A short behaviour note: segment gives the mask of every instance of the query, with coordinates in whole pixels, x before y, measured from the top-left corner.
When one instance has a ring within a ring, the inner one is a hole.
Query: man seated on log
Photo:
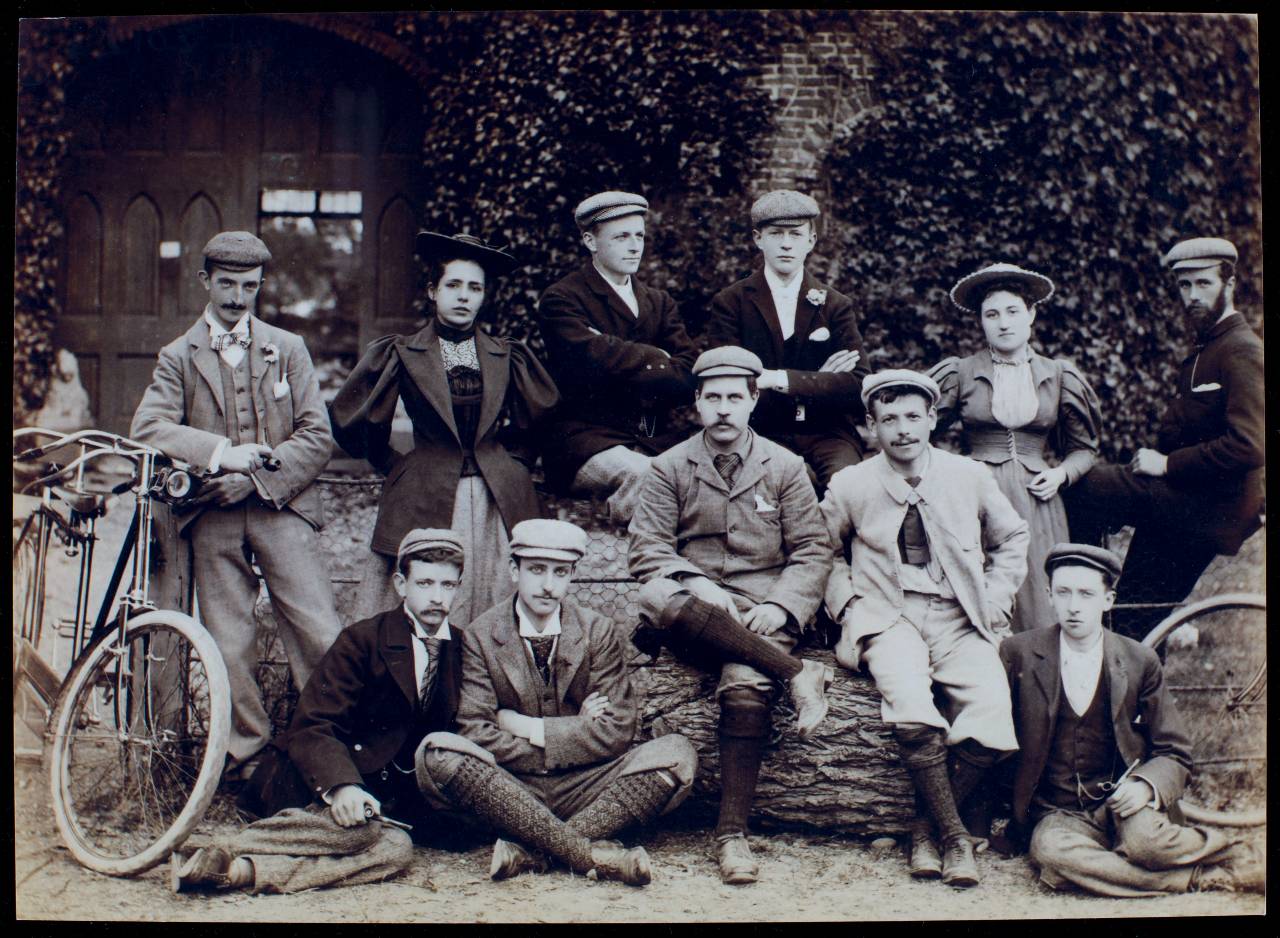
[[[826,715],[831,668],[790,653],[813,618],[830,569],[831,549],[803,459],[751,430],[748,421],[759,397],[760,358],[748,350],[730,346],[708,350],[697,359],[693,371],[699,382],[694,402],[704,431],[660,455],[652,463],[630,526],[629,568],[643,584],[639,598],[643,625],[637,630],[636,645],[654,656],[663,644],[691,664],[719,672],[721,803],[716,831],[722,880],[733,885],[755,882],[759,871],[745,836],[770,721],[770,696],[778,681],[788,684],[797,715],[797,734],[806,738]]]
[[[538,300],[538,322],[546,343],[547,363],[562,397],[548,435],[557,445],[545,447],[543,458],[548,484],[558,492],[606,496],[611,521],[625,525],[631,517],[641,480],[651,458],[679,440],[671,429],[671,409],[685,402],[693,384],[689,369],[697,353],[672,298],[666,291],[645,285],[634,279],[645,248],[647,200],[637,194],[613,191],[594,194],[577,205],[574,215],[590,260],[548,288]]]
[[[1187,734],[1165,684],[1158,654],[1134,640],[1103,629],[1103,614],[1114,605],[1122,561],[1112,552],[1088,544],[1057,544],[1045,560],[1051,601],[1059,626],[1017,634],[1001,645],[1000,655],[1008,675],[1020,751],[1014,773],[1014,824],[1023,837],[1031,828],[1030,853],[1044,883],[1054,888],[1078,887],[1106,896],[1136,897],[1204,890],[1263,891],[1264,865],[1242,844],[1233,844],[1218,830],[1182,826],[1178,802],[1192,767]]]
[[[342,631],[302,691],[288,731],[273,740],[239,801],[242,809],[262,817],[228,840],[170,860],[174,891],[204,888],[241,888],[256,892],[292,892],[324,886],[378,882],[406,870],[413,856],[410,835],[379,819],[385,817],[412,824],[416,836],[428,833],[435,824],[415,782],[415,751],[426,733],[453,727],[461,682],[460,650],[447,617],[463,573],[464,555],[458,534],[447,529],[414,529],[399,544],[393,584],[404,603],[377,616],[354,623]]]
[[[418,774],[423,793],[474,814],[513,839],[495,842],[490,873],[496,881],[528,871],[544,872],[551,858],[577,872],[641,887],[650,881],[650,861],[643,847],[627,848],[606,839],[625,827],[642,824],[675,807],[688,793],[696,772],[697,752],[683,735],[666,735],[632,748],[640,704],[628,673],[613,621],[566,598],[576,564],[587,550],[587,532],[565,520],[529,519],[512,528],[510,565],[517,597],[494,606],[468,627],[463,639],[463,689],[458,717],[460,734],[432,733],[418,753]]]
[[[817,239],[818,203],[808,195],[790,190],[773,190],[751,205],[752,237],[763,258],[760,270],[720,291],[712,300],[708,331],[711,345],[740,345],[759,355],[766,368],[758,382],[762,400],[753,415],[753,427],[804,458],[811,468],[821,490],[838,469],[860,462],[864,449],[855,424],[861,420],[860,388],[869,368],[862,362],[862,340],[852,299],[822,283],[806,270],[805,262]]]
[[[1008,626],[1014,596],[1026,573],[1027,526],[998,488],[984,464],[931,447],[930,436],[936,424],[939,389],[931,378],[908,370],[886,370],[865,379],[862,393],[868,425],[880,445],[880,454],[835,474],[821,506],[838,556],[826,592],[827,611],[843,630],[835,651],[839,663],[854,671],[865,661],[882,697],[882,720],[891,725],[917,795],[917,817],[911,832],[910,872],[916,878],[937,878],[955,887],[975,886],[979,880],[972,844],[958,810],[998,755],[1017,749],[1008,692],[997,651]],[[935,700],[936,691],[945,699],[945,716]],[[934,828],[945,848],[940,858]]]

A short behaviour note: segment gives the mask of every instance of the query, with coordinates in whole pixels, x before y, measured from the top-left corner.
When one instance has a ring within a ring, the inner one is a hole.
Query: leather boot
[[[736,833],[718,837],[718,859],[722,882],[735,885],[749,884],[757,881],[759,869],[744,833]]]
[[[643,847],[627,849],[620,847],[614,842],[599,841],[591,843],[591,856],[594,867],[587,875],[602,880],[618,881],[631,886],[645,886],[651,881],[651,873],[649,857]]]
[[[919,879],[938,879],[942,874],[942,859],[930,825],[926,823],[916,823],[911,831],[909,869],[911,877]]]
[[[491,863],[490,875],[493,880],[499,881],[514,877],[524,872],[543,873],[548,870],[548,862],[544,854],[538,851],[530,852],[517,843],[501,839],[495,841]]]
[[[233,885],[229,874],[234,857],[225,849],[216,845],[198,849],[192,854],[185,858],[175,851],[170,857],[170,884],[173,892],[177,893],[202,889],[227,889]]]
[[[793,703],[797,713],[797,735],[802,739],[808,738],[827,715],[830,706],[824,693],[834,676],[833,669],[816,661],[803,660],[801,672],[790,680],[790,690]]]
[[[979,884],[979,876],[971,839],[968,834],[948,838],[945,843],[942,864],[942,878],[944,883],[959,888],[969,888]]]

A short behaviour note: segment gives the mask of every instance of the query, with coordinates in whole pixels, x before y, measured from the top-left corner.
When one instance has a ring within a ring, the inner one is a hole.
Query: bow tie
[[[251,337],[248,332],[227,332],[212,339],[212,347],[214,351],[220,352],[234,344],[239,346],[244,349],[248,349],[252,342]]]

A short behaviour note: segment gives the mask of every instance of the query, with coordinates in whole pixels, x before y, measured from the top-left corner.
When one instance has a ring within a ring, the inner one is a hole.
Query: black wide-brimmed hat
[[[477,237],[461,233],[450,236],[434,232],[420,231],[416,239],[416,252],[424,260],[451,260],[462,259],[476,261],[488,274],[499,276],[509,272],[518,266],[517,261],[502,249],[487,244]]]
[[[949,292],[954,305],[967,312],[978,312],[983,290],[993,283],[1012,281],[1023,285],[1030,294],[1030,304],[1034,305],[1047,299],[1054,294],[1054,284],[1050,278],[1042,274],[1007,263],[997,263],[961,278]]]

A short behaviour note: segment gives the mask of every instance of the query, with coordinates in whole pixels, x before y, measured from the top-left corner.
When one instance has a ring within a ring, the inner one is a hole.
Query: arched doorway
[[[124,433],[151,374],[158,348],[186,330],[202,310],[206,298],[195,278],[204,241],[221,228],[258,231],[275,254],[259,311],[267,318],[303,334],[317,362],[354,356],[373,336],[406,329],[419,274],[411,250],[425,181],[420,155],[423,126],[421,93],[415,81],[386,59],[339,37],[288,22],[251,16],[203,18],[135,34],[83,69],[68,90],[67,108],[73,135],[64,195],[67,221],[57,340],[76,354],[99,426]]]

